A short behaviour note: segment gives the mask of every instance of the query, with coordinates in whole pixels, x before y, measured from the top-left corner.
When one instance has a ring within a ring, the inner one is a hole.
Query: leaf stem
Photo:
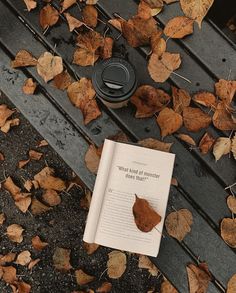
[[[181,78],[189,83],[192,83],[190,80],[183,76],[175,72],[173,72],[171,73]]]

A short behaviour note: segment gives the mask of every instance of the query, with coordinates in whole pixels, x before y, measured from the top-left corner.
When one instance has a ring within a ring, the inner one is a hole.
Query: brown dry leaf
[[[21,189],[15,184],[10,176],[9,177],[8,176],[3,184],[3,186],[13,197],[15,200],[15,195],[21,192]]]
[[[194,21],[191,19],[187,17],[183,16],[177,16],[168,21],[165,27],[164,32],[165,35],[171,38],[181,38],[185,37],[185,36],[193,33],[193,25]]]
[[[37,65],[37,60],[31,53],[26,50],[22,49],[24,50],[17,51],[19,52],[17,53],[14,60],[12,61],[11,62],[11,67],[14,68],[22,67],[27,66],[33,66]]]
[[[228,154],[230,152],[231,148],[231,139],[226,137],[218,137],[216,141],[213,148],[213,153],[216,161],[217,161],[224,155]]]
[[[38,181],[34,180],[32,180],[32,182],[34,189],[39,189],[40,186],[39,185]]]
[[[31,10],[36,8],[37,4],[38,3],[34,0],[24,0],[24,2],[26,6],[28,11],[32,11]]]
[[[232,140],[231,147],[231,151],[233,154],[235,161],[236,159],[236,132]]]
[[[227,287],[227,293],[235,293],[236,291],[236,274],[234,274],[230,279],[228,282]]]
[[[4,133],[8,133],[11,127],[16,126],[18,126],[20,123],[20,119],[16,118],[15,119],[7,120],[5,124],[1,127],[1,131]]]
[[[5,223],[6,217],[4,213],[0,213],[0,225],[3,225],[4,221]]]
[[[98,12],[96,8],[92,5],[86,5],[82,11],[82,14],[84,22],[89,26],[95,28],[97,25],[98,19],[97,21],[98,17]]]
[[[112,284],[109,282],[103,282],[101,286],[96,290],[96,292],[101,293],[106,293],[111,292],[112,288]]]
[[[7,233],[6,233],[8,237],[12,242],[21,243],[23,241],[23,237],[22,234],[24,230],[21,225],[15,224],[13,224],[7,227]]]
[[[17,253],[12,253],[12,252],[5,255],[1,256],[0,257],[0,266],[4,266],[7,264],[5,263],[13,262],[15,260],[16,254]]]
[[[86,190],[85,194],[86,195],[82,197],[80,201],[80,207],[86,210],[88,210],[89,209],[92,197],[92,194],[90,190]]]
[[[193,219],[192,214],[189,210],[185,209],[181,209],[179,210],[171,213],[166,217],[165,224],[166,229],[169,235],[175,238],[180,241],[182,241],[187,234],[191,231],[191,226],[193,222]]]
[[[183,110],[183,117],[184,125],[187,129],[188,131],[197,132],[204,128],[208,127],[210,125],[211,121],[211,116],[210,116],[207,114],[206,114],[201,110],[197,108],[187,107],[186,106]]]
[[[201,28],[201,24],[203,19],[206,15],[208,11],[212,5],[214,1],[215,0],[198,0],[200,1],[192,0],[180,0],[180,4],[183,11],[186,16],[194,20],[198,23],[199,27],[200,28]]]
[[[39,215],[46,212],[50,211],[52,208],[45,205],[35,198],[33,198],[32,201],[31,207],[31,211],[33,215]]]
[[[207,154],[211,149],[215,141],[215,139],[210,133],[206,132],[202,138],[199,144],[199,148],[202,154]]]
[[[32,270],[31,269],[41,260],[38,258],[34,260],[31,260],[31,261],[28,266],[28,269]]]
[[[174,111],[180,114],[182,113],[184,108],[189,106],[191,101],[191,97],[189,93],[186,91],[182,89],[177,88],[173,86],[172,87],[172,91],[173,103],[173,107]]]
[[[0,161],[4,161],[5,159],[4,155],[0,152]]]
[[[75,4],[77,0],[64,0],[61,4],[62,8],[61,9],[61,14],[63,12],[74,4]]]
[[[234,219],[228,218],[224,218],[221,223],[221,227],[220,225],[221,231],[221,236],[226,243],[230,246],[234,248],[236,248],[236,218]]]
[[[37,71],[39,75],[43,78],[45,82],[47,82],[54,78],[56,75],[60,74],[63,70],[63,64],[62,59],[61,57],[52,55],[50,52],[45,52],[39,57],[37,65]]]
[[[17,293],[30,293],[31,289],[31,285],[30,285],[23,281],[18,281],[20,282],[16,282],[15,285],[16,285],[18,290],[17,289]]]
[[[215,85],[215,90],[216,94],[221,100],[227,104],[230,104],[235,94],[236,90],[236,81],[232,81],[221,79]]]
[[[166,4],[170,4],[178,1],[180,0],[163,0]]]
[[[155,4],[153,0],[151,1],[143,0],[141,1],[140,2],[138,8],[138,16],[139,16],[144,19],[148,19],[152,16],[154,16],[158,14],[162,11],[163,6],[163,2],[161,0],[159,1],[154,1],[160,3],[156,3]]]
[[[98,149],[93,145],[90,145],[85,155],[85,162],[86,166],[89,170],[91,172],[95,174],[97,173],[100,160],[101,155],[98,153]]]
[[[172,177],[171,181],[171,185],[176,186],[178,186],[178,182],[176,178]]]
[[[159,271],[158,269],[151,261],[148,257],[144,255],[140,255],[139,258],[138,267],[142,269],[142,268],[147,269],[148,269],[149,273],[153,276],[159,276],[157,275],[161,273]]]
[[[182,126],[183,122],[182,116],[170,108],[164,108],[159,114],[156,120],[161,130],[161,136],[164,137],[175,132]]]
[[[215,107],[216,105],[216,98],[212,93],[208,92],[200,92],[198,93],[193,96],[193,100],[199,104],[200,104],[207,107]]]
[[[68,13],[64,13],[64,17],[65,16],[68,23],[69,29],[71,33],[75,28],[79,28],[83,25],[85,24],[76,18],[72,16]]]
[[[153,37],[151,37],[151,43],[152,53],[156,54],[154,55],[162,56],[162,55],[166,50],[166,41],[162,38],[158,39],[154,41]]]
[[[236,214],[236,197],[231,195],[229,197],[228,195],[227,202],[228,207],[232,213]]]
[[[104,46],[104,39],[101,34],[95,31],[89,31],[89,32],[82,34],[78,35],[77,39],[77,43],[76,43],[79,48],[77,48],[74,54],[73,63],[78,64],[76,65],[87,66],[92,65],[96,62],[99,57],[99,49]]]
[[[28,78],[25,82],[22,88],[23,93],[29,95],[35,94],[34,93],[37,86],[36,82],[34,82],[32,78]]]
[[[114,41],[111,37],[105,37],[104,41],[104,45],[105,46],[101,47],[101,50],[100,55],[102,59],[107,59],[112,57],[112,53]]]
[[[34,180],[36,180],[39,184],[41,188],[46,189],[52,189],[58,191],[62,191],[66,189],[66,185],[64,181],[61,179],[57,177],[54,177],[54,171],[52,168],[46,167],[34,176]]]
[[[229,110],[226,106],[224,102],[219,102],[217,106],[216,110],[213,116],[213,123],[215,127],[221,130],[236,130],[236,121],[234,121]]]
[[[86,0],[86,4],[89,5],[93,5],[97,4],[98,0]]]
[[[10,110],[7,106],[8,105],[2,104],[0,106],[0,127],[4,126],[8,118],[15,112],[14,110]]]
[[[53,83],[56,88],[64,91],[64,89],[65,91],[68,87],[72,82],[72,81],[71,77],[67,71],[63,71],[63,72],[55,76],[53,80]]]
[[[33,186],[33,184],[31,180],[26,180],[24,184],[24,188],[29,192],[30,192]]]
[[[29,193],[20,193],[22,194],[18,194],[18,198],[19,197],[15,202],[15,205],[24,213],[26,213],[27,212],[29,207],[31,203],[31,197]]]
[[[45,6],[40,10],[39,19],[40,24],[43,29],[43,30],[47,28],[48,27],[55,25],[59,19],[59,13],[55,8],[48,4]]]
[[[22,160],[18,162],[18,168],[20,168],[20,169],[27,165],[30,161],[30,159],[26,159],[28,160]]]
[[[10,284],[14,284],[17,280],[16,273],[16,269],[12,266],[8,266],[6,267],[2,267],[3,273],[2,278],[6,283]]]
[[[93,281],[94,279],[95,281],[95,277],[87,274],[81,269],[80,270],[76,270],[75,273],[77,284],[81,286],[85,285]]]
[[[41,147],[48,146],[48,142],[46,140],[42,140],[38,142],[40,143],[37,144],[37,147]]]
[[[197,266],[193,264],[189,264],[186,269],[187,269],[188,278],[189,284],[190,293],[195,293],[197,292],[206,293],[208,288],[209,282],[210,282],[212,278],[205,263],[202,263],[198,266]]]
[[[72,267],[70,263],[70,255],[71,251],[70,249],[66,249],[58,247],[57,246],[53,255],[53,263],[56,269],[62,271],[67,271],[71,269]]]
[[[127,40],[130,46],[135,47],[137,47],[149,44],[152,34],[156,32],[157,28],[156,22],[152,16],[148,19],[141,18],[138,14],[127,21],[123,21],[121,24],[122,30],[122,32],[124,36]]]
[[[31,258],[31,254],[28,250],[24,250],[26,251],[23,251],[18,255],[15,263],[24,266],[28,265],[32,259]]]
[[[196,144],[192,137],[188,136],[190,135],[184,134],[178,134],[177,137],[183,141],[191,145],[196,146]]]
[[[52,206],[52,207],[60,204],[61,203],[61,199],[60,195],[58,195],[57,191],[56,191],[52,189],[49,189],[45,190],[45,191],[42,196],[43,200],[50,206]]]
[[[171,98],[167,93],[160,89],[157,89],[149,85],[143,85],[139,87],[131,98],[131,103],[132,103],[136,106],[136,110],[135,117],[138,118],[143,118],[152,117],[155,113],[160,111],[170,102]]]
[[[95,243],[91,243],[83,242],[83,246],[89,256],[90,255],[92,254],[98,249],[99,245]]]
[[[42,241],[39,236],[34,236],[36,237],[33,237],[31,241],[32,243],[33,248],[39,251],[43,250],[47,245],[48,247],[48,243]]]
[[[149,60],[148,65],[148,70],[151,77],[154,81],[159,82],[164,82],[168,79],[170,75],[174,70],[178,69],[181,63],[181,61],[180,54],[175,54],[167,52],[164,52],[160,57],[156,54],[152,54]]]
[[[30,150],[29,153],[29,158],[32,160],[36,160],[36,161],[40,160],[43,154],[43,153],[35,151],[36,150]]]
[[[107,254],[109,258],[107,262],[107,273],[109,277],[109,278],[116,279],[120,278],[122,276],[126,269],[126,265],[127,261],[125,253],[115,250]]]
[[[90,80],[86,78],[81,78],[80,81],[75,82],[70,85],[67,90],[67,93],[69,98],[73,105],[81,110],[83,114],[85,126],[87,124],[101,115],[101,111],[99,109],[95,99],[95,92],[92,85],[91,80]]]
[[[150,232],[156,225],[160,223],[161,219],[161,216],[152,208],[147,200],[140,198],[136,195],[135,196],[135,202],[133,206],[133,211],[134,219],[138,229],[142,231],[143,232]]]
[[[119,31],[121,32],[122,30],[122,22],[125,21],[119,18],[115,18],[113,19],[108,20],[108,23],[112,25],[114,27]]]
[[[138,141],[138,145],[139,143],[141,146],[157,150],[166,152],[170,152],[170,149],[173,143],[165,143],[156,139],[151,138],[148,138]]]
[[[178,293],[178,292],[168,280],[164,280],[166,281],[163,281],[161,285],[161,289],[160,293]]]

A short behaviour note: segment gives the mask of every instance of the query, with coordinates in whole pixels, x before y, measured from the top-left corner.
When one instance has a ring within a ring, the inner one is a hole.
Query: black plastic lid
[[[92,82],[95,90],[98,96],[106,101],[113,103],[124,101],[130,98],[136,89],[137,83],[135,71],[132,65],[124,59],[116,57],[111,58],[107,59],[100,62],[95,66],[92,78]]]

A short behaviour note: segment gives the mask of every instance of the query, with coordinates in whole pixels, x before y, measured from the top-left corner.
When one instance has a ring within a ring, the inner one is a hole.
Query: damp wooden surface
[[[135,141],[149,137],[160,138],[160,133],[154,118],[142,119],[134,118],[135,109],[132,105],[118,110],[110,110],[98,101],[102,112],[101,117],[84,126],[81,111],[72,106],[65,93],[56,89],[50,84],[45,84],[34,68],[25,68],[21,70],[11,70],[10,61],[20,49],[26,49],[30,51],[38,58],[44,51],[50,51],[62,57],[66,68],[75,79],[82,77],[91,77],[93,67],[82,67],[72,64],[72,58],[75,47],[74,43],[76,35],[69,32],[67,24],[62,16],[57,25],[52,28],[44,35],[38,21],[38,9],[27,13],[23,1],[3,0],[0,3],[0,43],[1,47],[0,56],[0,88],[12,101],[32,124],[49,142],[66,162],[81,178],[89,188],[93,188],[95,176],[88,171],[83,160],[84,155],[90,143],[100,146],[105,138],[121,131],[125,132],[131,141]],[[186,265],[190,262],[197,263],[199,259],[207,262],[214,278],[210,285],[208,292],[224,292],[228,280],[235,271],[236,256],[235,251],[227,246],[219,236],[219,224],[223,217],[231,216],[226,204],[227,193],[224,188],[236,181],[235,161],[227,157],[215,164],[212,154],[202,156],[198,150],[193,150],[173,135],[168,137],[166,141],[173,142],[172,152],[176,154],[174,177],[178,180],[179,186],[171,188],[170,198],[168,205],[168,212],[181,208],[188,208],[194,214],[194,223],[192,231],[181,244],[164,233],[165,237],[162,242],[159,257],[151,259],[180,292],[188,292]],[[188,90],[191,94],[200,90],[206,90],[213,91],[213,85],[218,78],[227,78],[230,70],[232,79],[236,77],[235,61],[235,45],[208,21],[204,21],[202,31],[195,26],[194,35],[181,41],[168,40],[168,47],[170,51],[180,53],[183,60],[183,66],[176,72],[192,80],[191,84],[174,75],[160,86],[165,90],[170,92],[170,86],[174,85]],[[125,40],[121,36],[116,43],[116,50],[124,50],[128,59],[136,68],[140,84],[156,85],[151,79],[147,71],[147,52],[146,48],[135,49],[128,46]],[[136,13],[137,1],[131,0],[125,2],[100,0],[98,6],[100,19],[105,23],[111,18],[114,12],[119,13],[123,18],[127,19]],[[33,77],[39,85],[39,91],[34,99],[30,100],[22,94],[21,89],[23,82],[28,77]],[[172,17],[181,14],[176,2],[157,17],[162,26]],[[207,130],[215,137],[223,136],[228,134],[217,130],[210,126]],[[205,131],[195,134],[190,134],[198,142],[203,135]],[[120,34],[111,27],[108,33],[115,38]],[[99,32],[104,32],[106,25],[101,22],[98,27]],[[78,14],[78,8],[74,6],[68,10],[73,14]],[[58,4],[55,0],[52,5],[58,8]],[[215,45],[217,50],[212,51]],[[77,159],[73,160],[74,155]]]

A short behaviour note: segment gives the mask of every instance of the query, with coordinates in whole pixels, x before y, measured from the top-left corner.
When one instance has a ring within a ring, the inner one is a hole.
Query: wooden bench
[[[46,51],[50,51],[62,57],[64,61],[64,66],[75,79],[82,77],[91,77],[93,67],[82,67],[72,64],[75,34],[69,32],[67,24],[62,16],[59,24],[53,27],[43,34],[38,19],[38,9],[27,13],[23,1],[7,0],[1,0],[0,8],[0,88],[66,162],[78,175],[92,191],[95,177],[89,172],[84,163],[84,156],[90,143],[100,146],[105,138],[121,131],[125,132],[131,141],[136,141],[147,137],[160,138],[160,132],[153,118],[139,119],[134,118],[135,109],[132,105],[118,110],[111,110],[98,101],[102,114],[99,118],[84,126],[81,112],[71,104],[65,92],[58,90],[42,81],[34,68],[24,68],[20,70],[13,70],[10,66],[10,61],[20,49],[29,50],[36,58]],[[172,187],[168,204],[167,214],[175,209],[186,208],[192,212],[194,221],[191,233],[181,243],[168,236],[165,231],[158,257],[151,259],[180,292],[188,292],[186,265],[191,262],[206,261],[213,276],[208,292],[225,292],[228,280],[236,271],[236,259],[235,250],[226,245],[220,236],[219,223],[225,217],[232,217],[226,205],[227,193],[224,188],[236,181],[236,167],[234,159],[226,157],[215,164],[212,154],[203,156],[198,149],[191,149],[175,135],[171,135],[165,140],[173,143],[172,152],[176,153],[176,160],[174,176],[178,181],[178,187]],[[220,78],[228,79],[229,74],[231,79],[236,79],[236,63],[235,44],[226,36],[209,20],[204,20],[201,32],[195,24],[194,36],[179,40],[168,40],[168,51],[180,53],[183,61],[181,68],[176,72],[191,80],[191,84],[173,74],[160,88],[170,92],[170,86],[174,85],[187,90],[191,93],[201,90],[213,91],[215,82]],[[127,20],[136,13],[138,1],[115,1],[100,0],[98,6],[100,22],[98,28],[101,33],[105,30],[107,21],[112,18],[114,11]],[[126,49],[128,60],[136,67],[139,83],[158,86],[150,77],[147,71],[147,56],[148,52],[146,48],[130,48],[122,36],[116,42],[116,46]],[[171,18],[178,15],[182,15],[178,3],[174,3],[158,15],[157,19],[162,27]],[[23,94],[21,90],[23,84],[27,77],[32,77],[39,84],[37,95],[30,97]],[[229,135],[210,126],[208,131],[216,137]],[[119,36],[119,32],[111,27],[108,34],[115,38]],[[204,131],[191,135],[197,142],[202,137]],[[78,8],[75,4],[69,11],[78,13]],[[52,6],[59,8],[57,1],[53,1]]]

